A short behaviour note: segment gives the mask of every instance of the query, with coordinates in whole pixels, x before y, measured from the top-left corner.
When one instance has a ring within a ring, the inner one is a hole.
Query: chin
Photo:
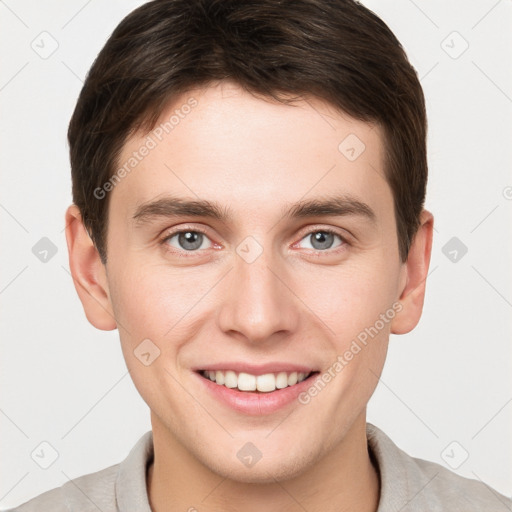
[[[289,454],[276,454],[271,457],[261,454],[261,458],[251,466],[247,466],[235,455],[234,460],[230,459],[214,463],[211,461],[202,461],[210,470],[223,477],[235,482],[251,484],[275,484],[276,482],[289,480],[299,476],[312,466],[316,459],[313,455],[299,454]]]

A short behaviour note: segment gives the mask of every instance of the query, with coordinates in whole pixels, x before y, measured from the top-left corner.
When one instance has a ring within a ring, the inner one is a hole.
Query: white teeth
[[[219,385],[223,385],[229,388],[237,388],[241,391],[250,391],[271,392],[277,389],[282,389],[296,384],[303,381],[309,374],[302,372],[280,372],[276,374],[270,373],[257,376],[243,372],[238,374],[231,370],[223,371],[218,370],[214,371],[202,371],[203,375]]]
[[[256,386],[258,391],[263,392],[270,392],[275,390],[276,388],[275,384],[276,380],[274,374],[269,374],[259,375],[256,380],[257,380]]]
[[[246,391],[255,391],[256,389],[256,376],[241,372],[238,376],[238,386],[239,390]]]
[[[288,377],[286,373],[287,372],[281,372],[277,374],[276,379],[276,389],[280,389],[284,388],[288,386]]]
[[[237,387],[238,383],[238,379],[236,373],[233,371],[231,371],[230,370],[225,372],[224,377],[224,385],[229,388],[233,388]]]

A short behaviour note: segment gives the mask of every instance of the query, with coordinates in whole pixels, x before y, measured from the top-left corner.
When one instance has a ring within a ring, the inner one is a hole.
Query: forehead
[[[133,214],[140,205],[168,194],[191,199],[203,199],[230,206],[230,211],[243,213],[253,209],[263,221],[264,215],[282,215],[282,205],[323,196],[347,194],[372,205],[378,216],[387,214],[392,206],[392,195],[384,176],[384,140],[380,127],[356,120],[319,99],[309,98],[295,102],[293,106],[256,97],[227,81],[217,85],[193,90],[176,98],[164,111],[151,132],[136,134],[127,141],[118,159],[118,168],[127,170],[116,184],[111,201],[127,215]]]

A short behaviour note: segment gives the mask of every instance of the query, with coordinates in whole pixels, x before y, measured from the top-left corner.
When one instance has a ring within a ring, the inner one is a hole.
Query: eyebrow
[[[206,200],[191,200],[183,198],[169,196],[139,205],[132,218],[139,224],[147,223],[160,218],[166,218],[182,216],[191,217],[202,217],[214,219],[224,223],[232,222],[234,216],[233,212],[229,207],[220,205],[214,202]],[[308,200],[302,200],[296,203],[288,204],[281,209],[281,218],[298,219],[314,217],[335,216],[359,216],[375,224],[378,217],[369,205],[349,195],[319,198]]]

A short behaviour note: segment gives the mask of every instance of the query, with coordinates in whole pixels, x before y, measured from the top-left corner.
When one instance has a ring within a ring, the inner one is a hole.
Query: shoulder
[[[480,512],[504,510],[512,510],[512,500],[498,492],[481,481],[463,477],[437,463],[410,456],[402,450],[383,432],[371,424],[367,424],[367,435],[369,449],[377,464],[381,480],[381,501],[377,512],[390,512],[394,510],[405,512],[413,512],[427,510],[434,512]]]
[[[47,491],[14,508],[6,510],[5,512],[42,512],[46,511],[59,512],[69,512],[74,511],[87,512],[91,511],[113,512],[117,511],[115,500],[115,484],[120,464],[117,464],[96,472],[80,476],[67,482],[61,486]]]
[[[422,492],[428,503],[435,503],[437,508],[430,510],[437,510],[442,511],[447,510],[465,512],[477,512],[504,510],[512,510],[512,500],[496,491],[482,481],[461,476],[436,463],[417,458],[410,457],[411,476],[420,474],[426,482]]]
[[[104,469],[75,478],[58,487],[45,492],[26,502],[14,508],[4,511],[9,512],[115,512],[122,510],[136,510],[140,512],[151,512],[147,495],[146,478],[146,469],[154,454],[153,445],[152,431],[147,431],[134,445],[126,458],[120,463],[108,467]]]

